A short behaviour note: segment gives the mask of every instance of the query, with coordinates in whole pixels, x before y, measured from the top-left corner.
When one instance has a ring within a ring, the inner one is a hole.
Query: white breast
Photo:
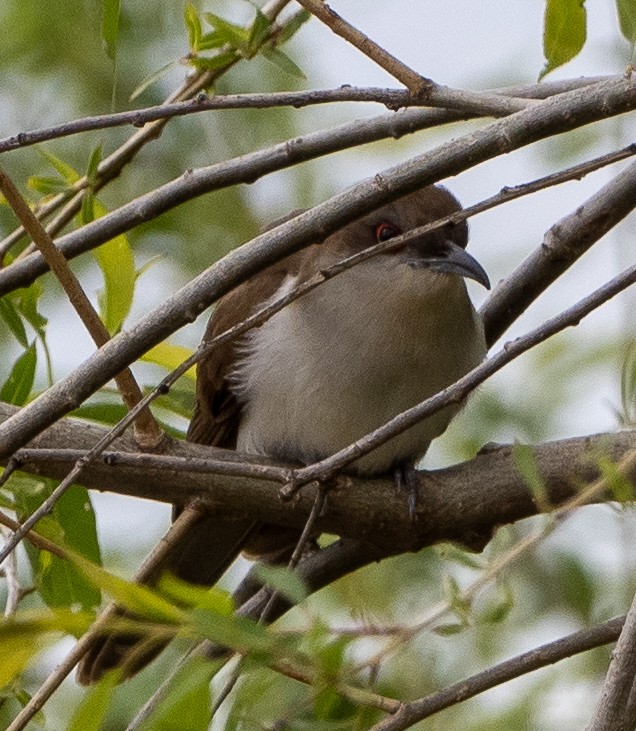
[[[383,256],[341,274],[278,313],[246,339],[244,356],[233,376],[234,389],[243,405],[237,448],[241,451],[274,457],[281,460],[308,463],[330,455],[458,379],[482,360],[486,351],[482,327],[468,298],[463,280],[390,262]],[[431,440],[442,433],[458,408],[449,407],[399,436],[352,465],[361,474],[384,473],[398,462],[414,461],[425,453]],[[289,289],[296,283],[290,279],[280,289]]]

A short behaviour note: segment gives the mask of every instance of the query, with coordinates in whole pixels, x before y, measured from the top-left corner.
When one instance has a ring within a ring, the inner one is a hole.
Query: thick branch
[[[230,160],[192,171],[134,200],[100,219],[58,239],[56,243],[68,260],[94,248],[116,236],[153,219],[188,200],[215,190],[241,183],[251,183],[269,173],[327,154],[390,137],[397,138],[424,129],[469,118],[469,114],[448,110],[408,110],[367,120],[359,120],[326,131],[306,135]],[[47,270],[47,264],[39,254],[34,253],[14,262],[0,273],[0,295],[28,285]],[[583,86],[590,86],[601,81],[594,79],[581,79],[542,85],[504,89],[500,93],[525,97],[544,98]],[[618,81],[614,77],[603,81]]]
[[[540,246],[527,257],[510,276],[499,283],[481,310],[485,325],[487,342],[492,345],[537,297],[593,245],[636,207],[636,164],[631,164],[573,212],[551,227]]]
[[[636,82],[624,80],[599,85],[559,96],[494,123],[483,129],[393,168],[339,195],[244,245],[204,272],[142,319],[129,331],[120,333],[68,377],[59,382],[0,427],[0,454],[6,457],[87,398],[124,367],[183,325],[195,319],[207,306],[260,269],[313,241],[322,239],[348,221],[388,201],[447,175],[455,174],[484,160],[561,131],[572,129],[599,118],[626,111],[636,106]]]
[[[484,452],[471,461],[433,473],[421,473],[416,522],[411,524],[405,499],[396,492],[391,479],[366,480],[351,478],[346,485],[329,493],[327,513],[317,521],[321,530],[375,544],[387,553],[414,550],[441,541],[453,540],[472,545],[484,544],[496,527],[540,512],[518,474],[510,446],[501,446]],[[101,460],[87,467],[81,481],[86,487],[167,502],[184,503],[193,498],[200,498],[205,505],[221,515],[255,515],[266,522],[303,528],[316,497],[316,486],[309,485],[291,502],[280,501],[276,484],[269,479],[212,474],[209,469],[201,471],[196,459],[217,458],[236,463],[237,453],[177,441],[172,443],[170,456],[137,454],[131,439],[122,438],[113,446],[118,452],[103,455]],[[628,431],[613,435],[602,435],[552,442],[536,447],[535,458],[553,504],[559,504],[577,493],[576,486],[598,478],[594,456],[602,454],[615,461],[636,446],[636,432]],[[78,450],[88,450],[107,430],[73,419],[65,419],[44,432],[28,448],[59,449],[57,458],[23,464],[22,470],[57,478],[67,473],[69,464],[78,458]],[[0,407],[0,419],[5,420],[17,409],[3,403]],[[636,479],[635,471],[628,479]]]

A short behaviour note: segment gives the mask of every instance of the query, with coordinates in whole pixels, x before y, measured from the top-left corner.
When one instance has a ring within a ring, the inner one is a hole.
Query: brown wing
[[[187,434],[188,441],[231,449],[235,449],[241,407],[230,389],[229,376],[236,363],[237,356],[236,351],[237,345],[236,340],[214,348],[197,366],[196,406]],[[286,277],[288,259],[271,267],[226,295],[218,303],[210,319],[204,337],[204,342],[208,342],[251,315],[256,309],[276,292]]]
[[[236,340],[212,350],[208,356],[197,365],[197,388],[195,409],[186,437],[188,441],[235,450],[240,413],[240,407],[230,388],[228,378],[236,362]],[[203,341],[209,341],[248,317],[276,292],[289,273],[294,273],[300,265],[304,252],[301,251],[264,270],[223,297],[218,303],[209,321]],[[292,219],[303,211],[297,210],[275,221],[265,228],[264,232]]]
[[[270,534],[271,527],[260,527],[251,519],[225,519],[221,516],[202,514],[199,520],[173,549],[157,572],[169,571],[185,581],[208,586],[214,584],[243,548],[255,544],[261,549],[264,535]],[[187,435],[188,441],[231,449],[235,448],[241,409],[229,386],[228,378],[236,359],[236,343],[230,342],[213,349],[197,367],[197,397],[195,410]],[[118,633],[97,637],[78,667],[77,680],[83,684],[95,683],[106,671],[116,667],[121,669],[122,679],[134,675],[159,654],[165,646],[165,641],[155,641],[136,633],[125,634]],[[226,295],[219,302],[209,321],[204,340],[209,340],[246,318],[277,291],[291,268],[303,257],[301,252],[267,269]],[[280,551],[281,560],[286,561],[295,536],[277,527],[261,552]],[[180,506],[175,506],[174,514],[178,514]]]

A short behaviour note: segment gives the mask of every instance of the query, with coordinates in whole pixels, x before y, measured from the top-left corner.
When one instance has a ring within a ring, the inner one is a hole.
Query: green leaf
[[[246,51],[249,39],[249,31],[242,27],[232,23],[210,12],[205,12],[204,16],[206,20],[221,36],[225,43],[236,49]]]
[[[443,575],[443,587],[444,595],[449,607],[455,614],[463,626],[468,626],[471,618],[471,603],[463,595],[456,579],[450,574]]]
[[[310,12],[304,9],[294,14],[282,28],[278,34],[276,40],[277,45],[281,45],[289,41],[298,31],[312,16]]]
[[[179,609],[174,606],[153,589],[122,579],[87,560],[78,553],[65,547],[64,552],[68,559],[92,582],[108,594],[126,609],[132,612],[154,621],[178,625],[183,623],[186,619],[186,615]]]
[[[442,559],[453,562],[472,569],[481,570],[485,568],[484,561],[473,553],[461,549],[453,543],[442,543],[434,547],[436,552]]]
[[[235,51],[228,51],[209,58],[201,56],[189,59],[188,63],[198,69],[203,70],[214,70],[224,68],[235,61],[237,59],[237,55]]]
[[[117,686],[115,673],[107,673],[99,682],[87,691],[75,711],[67,727],[68,731],[99,731],[112,701],[113,694]]]
[[[626,353],[621,370],[621,399],[622,409],[621,420],[624,425],[631,425],[636,423],[636,343],[631,343]]]
[[[636,2],[633,0],[616,0],[620,29],[625,38],[633,44],[636,44]]]
[[[129,98],[131,102],[137,98],[150,86],[172,69],[182,64],[181,59],[175,59],[160,67],[160,68],[149,75],[134,89]]]
[[[254,573],[255,577],[295,604],[302,602],[309,594],[308,590],[305,584],[299,576],[285,567],[277,566],[261,563],[254,568]]]
[[[170,574],[164,574],[160,579],[157,587],[161,593],[179,604],[187,607],[205,609],[226,616],[231,616],[235,608],[231,596],[228,592],[217,587],[205,588],[189,584]]]
[[[586,39],[586,11],[584,6],[585,0],[547,0],[544,22],[543,49],[546,63],[539,76],[539,81],[550,72],[574,58],[581,51]]]
[[[202,36],[199,45],[199,51],[210,50],[220,48],[225,44],[223,37],[218,31],[214,30]]]
[[[207,731],[212,717],[210,685],[212,679],[224,661],[211,662],[199,656],[191,656],[179,667],[171,681],[168,692],[148,719],[148,725],[143,727],[155,731],[176,731],[182,729],[189,731]]]
[[[102,145],[98,144],[91,152],[88,163],[86,175],[87,181],[90,187],[95,187],[98,177],[99,166],[102,160]]]
[[[39,313],[38,308],[38,303],[43,291],[40,281],[36,281],[28,287],[16,290],[13,294],[16,305],[21,314],[38,333],[42,336],[48,322],[46,318]]]
[[[0,317],[3,319],[14,336],[23,348],[27,349],[29,346],[25,329],[20,316],[7,296],[0,299]]]
[[[270,632],[267,628],[246,618],[235,615],[227,616],[205,609],[195,609],[192,613],[195,629],[212,642],[219,643],[232,648],[242,653],[255,653],[259,655],[269,655],[282,652],[284,645],[283,641]]]
[[[618,502],[626,503],[634,500],[635,493],[634,486],[624,473],[619,470],[614,462],[605,457],[601,457],[597,459],[597,464],[609,488]]]
[[[81,177],[78,171],[74,169],[71,165],[67,163],[50,151],[42,147],[37,147],[39,154],[43,156],[65,182],[70,186],[77,182]]]
[[[266,39],[270,31],[271,24],[267,17],[262,14],[260,10],[256,9],[256,15],[254,20],[250,29],[247,45],[247,53],[248,57],[252,57],[255,54]]]
[[[101,593],[73,564],[50,553],[39,549],[26,542],[25,546],[39,593],[46,604],[51,608],[80,606],[87,611],[101,604]],[[66,545],[77,551],[86,558],[97,563],[101,562],[97,534],[95,516],[88,492],[84,487],[72,485],[55,504],[52,514],[38,524],[38,533],[56,543]],[[22,519],[34,512],[51,493],[55,485],[53,481],[24,476],[14,484],[14,493],[18,515]]]
[[[119,30],[120,12],[120,0],[102,0],[102,16],[101,33],[107,55],[113,61],[115,61],[116,55]]]
[[[490,601],[480,612],[478,620],[483,623],[494,624],[499,623],[505,620],[514,606],[514,595],[509,585],[505,585],[498,587],[498,595],[495,599]]]
[[[96,218],[96,205],[95,192],[98,176],[98,171],[102,158],[102,148],[101,144],[92,150],[88,163],[86,175],[88,186],[82,201],[81,218],[83,224],[91,223]]]
[[[27,186],[33,190],[44,195],[52,195],[65,192],[69,190],[69,185],[64,181],[56,177],[38,176],[30,176],[27,181]]]
[[[551,508],[548,492],[540,472],[535,458],[534,449],[531,445],[525,445],[518,443],[514,443],[512,450],[512,456],[516,468],[526,485],[530,490],[534,501],[542,512],[549,512]]]
[[[136,278],[136,272],[134,258],[127,237],[121,234],[94,250],[94,254],[102,271],[104,279],[104,288],[98,295],[102,320],[111,335],[119,331],[123,322],[129,313],[133,301]],[[105,214],[106,210],[99,202],[95,200],[95,210],[98,218]]]
[[[441,636],[449,636],[459,634],[467,629],[468,625],[461,623],[448,623],[446,624],[438,625],[434,627],[432,631],[437,634]]]
[[[277,66],[286,73],[292,76],[304,79],[306,78],[304,72],[285,54],[278,49],[273,47],[264,47],[262,50],[262,55],[270,62]]]
[[[46,635],[59,632],[79,636],[88,629],[94,618],[93,613],[73,613],[66,610],[57,610],[53,612],[52,611],[21,612],[4,619],[0,620],[0,658],[0,688],[9,684],[23,671],[33,656],[44,648],[50,639]]]
[[[162,342],[152,348],[141,356],[141,360],[156,364],[169,371],[173,371],[175,369],[193,353],[193,351],[183,346]],[[193,381],[196,381],[196,369],[193,365],[184,375]]]
[[[25,404],[32,389],[34,380],[37,360],[37,356],[35,343],[32,343],[26,351],[16,361],[8,378],[0,390],[0,401],[20,406]]]
[[[187,2],[184,11],[184,20],[189,36],[189,47],[191,52],[195,53],[199,51],[202,35],[202,28],[197,9],[192,3]]]

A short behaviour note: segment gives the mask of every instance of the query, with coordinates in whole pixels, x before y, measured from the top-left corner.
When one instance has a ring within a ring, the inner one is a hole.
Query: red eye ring
[[[388,222],[381,222],[375,226],[374,233],[375,237],[378,242],[383,242],[400,235],[401,232],[399,228]]]

